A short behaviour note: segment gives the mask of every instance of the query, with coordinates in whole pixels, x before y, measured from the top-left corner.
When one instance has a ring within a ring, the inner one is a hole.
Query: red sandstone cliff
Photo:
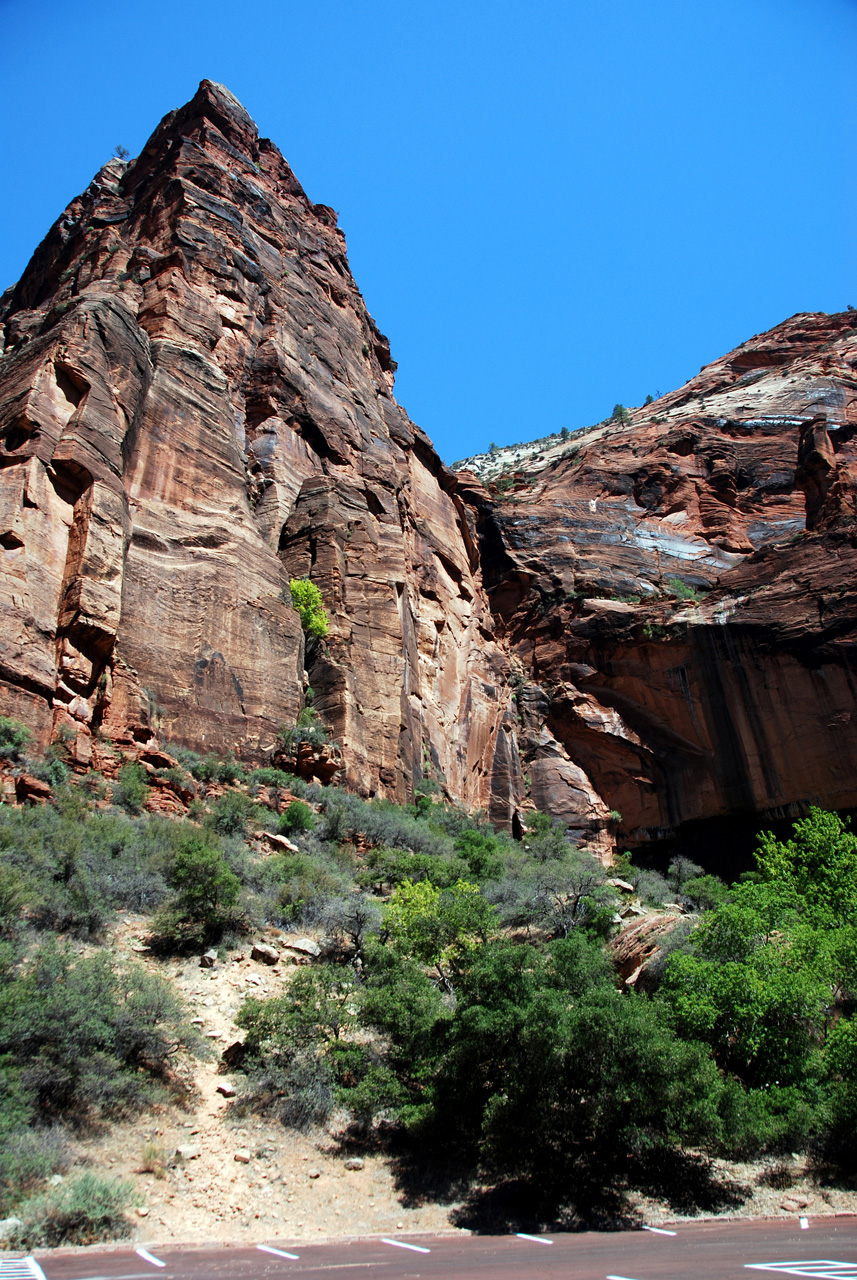
[[[390,348],[369,315],[348,268],[344,239],[331,209],[310,203],[283,158],[226,90],[205,81],[190,104],[164,118],[136,162],[111,161],[59,219],[0,308],[2,554],[0,660],[4,707],[34,726],[43,742],[61,733],[82,765],[103,740],[144,741],[155,727],[168,739],[258,757],[271,748],[279,724],[293,721],[303,701],[304,644],[288,591],[289,577],[308,575],[321,587],[331,618],[331,641],[312,665],[316,704],[344,745],[346,781],[362,791],[403,798],[426,764],[445,776],[450,792],[507,820],[515,796],[507,728],[506,661],[493,638],[467,513],[430,443],[395,402]]]
[[[450,795],[509,823],[523,803],[549,809],[606,854],[617,834],[626,845],[660,838],[699,818],[793,811],[810,801],[840,807],[857,804],[857,725],[854,677],[857,333],[854,315],[802,315],[747,343],[621,425],[607,423],[550,446],[502,492],[469,472],[450,473],[392,396],[394,362],[352,279],[333,210],[310,203],[283,158],[225,89],[204,81],[191,103],[164,119],[136,162],[111,161],[54,225],[18,284],[0,299],[0,709],[28,721],[43,742],[60,736],[81,768],[105,748],[163,738],[260,759],[303,703],[305,653],[287,579],[307,575],[320,586],[331,616],[331,640],[309,656],[316,704],[342,743],[345,781],[365,793],[404,798],[424,771],[443,778]]]
[[[790,816],[808,802],[841,808],[857,804],[857,670],[855,664],[857,533],[855,426],[857,421],[857,315],[799,315],[706,368],[683,388],[632,414],[630,425],[602,424],[552,448],[502,496],[481,498],[482,576],[505,643],[527,681],[518,697],[523,723],[521,745],[534,801],[585,830],[599,801],[621,816],[612,827],[626,845],[669,836],[689,820],[736,815]]]

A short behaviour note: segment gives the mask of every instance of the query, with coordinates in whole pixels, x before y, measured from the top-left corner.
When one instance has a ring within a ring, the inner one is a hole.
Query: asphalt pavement
[[[467,1235],[369,1237],[308,1244],[273,1241],[257,1246],[99,1248],[37,1252],[33,1258],[5,1257],[0,1262],[0,1280],[291,1280],[319,1275],[331,1280],[357,1280],[362,1276],[384,1280],[448,1280],[695,1280],[759,1280],[790,1276],[822,1280],[857,1280],[857,1217],[680,1223],[671,1228],[604,1233],[487,1236]]]

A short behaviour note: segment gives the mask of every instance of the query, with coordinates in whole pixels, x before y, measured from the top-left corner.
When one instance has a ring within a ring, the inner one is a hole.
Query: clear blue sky
[[[857,300],[857,0],[300,0],[160,0],[118,4],[113,0],[0,0],[0,72],[4,102],[0,141],[0,289],[13,282],[55,217],[120,143],[135,155],[164,113],[190,99],[203,76],[224,82],[283,151],[311,198],[338,209],[357,283],[399,362],[397,396],[449,461],[487,447],[588,424],[657,390],[666,391],[739,342],[800,310],[840,310]]]

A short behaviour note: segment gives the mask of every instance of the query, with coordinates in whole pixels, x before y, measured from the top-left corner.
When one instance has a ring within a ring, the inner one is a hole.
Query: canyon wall
[[[311,682],[315,705],[342,746],[342,782],[364,794],[404,800],[428,776],[455,799],[518,831],[532,807],[547,809],[599,854],[667,838],[701,819],[797,813],[810,802],[841,808],[857,805],[854,639],[857,508],[857,315],[799,315],[723,357],[679,389],[615,422],[447,469],[393,396],[395,364],[352,279],[334,211],[310,203],[283,157],[225,88],[204,81],[192,101],[163,120],[136,161],[110,161],[49,231],[18,284],[0,298],[0,712],[26,720],[42,744],[58,741],[77,769],[163,741],[267,760],[281,725],[294,723]],[[287,588],[291,577],[310,577],[321,589],[332,623],[327,642],[306,646]]]
[[[368,313],[348,268],[344,238],[332,209],[310,203],[287,164],[226,89],[205,81],[190,104],[166,117],[134,162],[111,161],[54,225],[19,282],[0,302],[4,354],[0,366],[0,491],[3,495],[0,664],[4,709],[27,721],[43,743],[59,737],[81,768],[98,757],[99,743],[143,744],[154,737],[263,760],[270,752],[280,725],[294,723],[311,678],[317,707],[343,745],[344,781],[364,793],[404,799],[426,772],[457,796],[507,822],[516,803],[505,658],[493,638],[468,511],[427,438],[394,401],[390,347]],[[304,641],[288,588],[294,576],[310,576],[322,591],[331,619],[331,636],[305,669]]]

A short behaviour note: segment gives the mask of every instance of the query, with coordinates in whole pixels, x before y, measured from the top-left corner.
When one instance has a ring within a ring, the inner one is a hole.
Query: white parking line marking
[[[523,1239],[543,1244],[552,1245],[553,1241],[546,1238],[519,1232],[520,1233],[516,1233],[517,1237]]]
[[[427,1254],[431,1251],[429,1248],[387,1238],[383,1238],[381,1242],[391,1246],[398,1247]]]
[[[612,1275],[608,1275],[605,1280],[630,1280],[630,1278],[626,1277]]]
[[[646,1225],[643,1225],[642,1229],[654,1233],[670,1236],[674,1236],[677,1234],[674,1230],[663,1229]]]
[[[32,1256],[22,1258],[0,1261],[0,1276],[5,1280],[47,1280],[39,1264]]]
[[[166,1263],[154,1256],[144,1249],[137,1249],[135,1252],[142,1258],[153,1265],[159,1267],[165,1267]]]
[[[297,1260],[300,1256],[298,1255],[266,1245],[256,1245],[257,1249],[277,1256],[289,1259]]]
[[[800,1277],[807,1277],[813,1280],[857,1280],[857,1263],[828,1260],[800,1260],[792,1261],[775,1262],[767,1264],[744,1264],[746,1269],[752,1269]]]

